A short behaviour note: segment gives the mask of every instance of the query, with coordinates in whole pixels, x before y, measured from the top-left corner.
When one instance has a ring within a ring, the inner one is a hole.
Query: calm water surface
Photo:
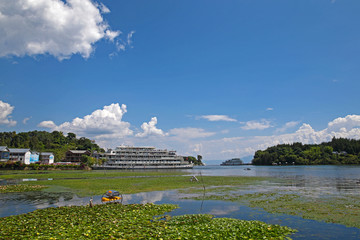
[[[360,180],[360,165],[352,166],[335,166],[330,165],[320,166],[254,166],[250,165],[234,166],[226,166],[210,165],[208,166],[197,166],[192,169],[186,170],[187,172],[197,174],[201,172],[202,175],[211,176],[255,176],[278,177],[302,177],[319,178],[344,179],[342,178],[351,179],[355,179]]]
[[[219,201],[208,201],[184,200],[182,195],[176,191],[162,191],[160,192],[151,192],[128,195],[124,195],[124,204],[135,203],[145,203],[150,202],[159,204],[164,203],[169,203],[178,204],[180,208],[173,211],[169,215],[176,215],[200,213],[208,213],[218,217],[228,217],[247,220],[258,220],[273,224],[285,225],[299,230],[299,232],[291,236],[294,239],[360,239],[360,229],[356,228],[350,228],[336,224],[332,224],[310,220],[303,219],[299,217],[280,214],[270,214],[260,209],[251,208],[235,203]],[[203,176],[261,176],[281,178],[291,180],[289,185],[284,187],[294,191],[299,191],[311,190],[311,192],[338,194],[360,194],[360,166],[273,166],[269,167],[263,166],[238,166],[234,167],[220,166],[204,166],[185,171],[190,175]],[[84,205],[89,203],[90,197],[80,198],[71,193],[31,192],[26,193],[20,193],[0,194],[0,217],[2,217],[29,212],[38,209],[52,207],[74,205]],[[101,196],[94,196],[94,203],[100,203]],[[262,190],[260,185],[257,190]],[[281,187],[276,185],[272,187]]]
[[[360,166],[332,166],[327,166],[210,166],[196,167],[193,169],[187,171],[190,175],[217,176],[252,176],[281,178],[289,180],[294,190],[304,188],[321,191],[325,190],[331,193],[348,194],[360,194]]]

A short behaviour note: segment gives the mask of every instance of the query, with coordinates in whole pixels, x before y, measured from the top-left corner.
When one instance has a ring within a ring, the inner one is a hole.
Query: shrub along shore
[[[92,169],[90,168],[84,164],[79,165],[75,164],[60,165],[50,164],[38,164],[36,163],[26,164],[19,162],[0,162],[0,170],[81,170],[88,169]]]

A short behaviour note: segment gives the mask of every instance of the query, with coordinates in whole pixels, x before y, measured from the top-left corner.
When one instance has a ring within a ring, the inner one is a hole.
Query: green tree
[[[270,147],[263,151],[256,151],[251,164],[258,165],[269,165],[273,163],[282,164],[292,164],[292,163],[301,165],[314,164],[360,164],[360,140],[339,138],[340,139],[333,138],[331,142],[323,143],[317,145],[313,144],[306,144],[304,145],[300,143],[284,144]]]
[[[66,139],[68,143],[70,143],[76,141],[76,134],[70,132],[69,134],[68,132]]]
[[[82,155],[81,158],[81,162],[85,165],[90,167],[94,165],[96,163],[96,159],[87,155]]]

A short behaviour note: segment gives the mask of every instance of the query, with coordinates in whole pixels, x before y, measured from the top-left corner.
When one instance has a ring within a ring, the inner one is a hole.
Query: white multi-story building
[[[157,169],[188,168],[192,168],[194,164],[185,161],[183,157],[176,155],[176,151],[160,150],[155,149],[155,147],[143,147],[123,146],[119,146],[114,150],[110,149],[105,153],[101,154],[101,157],[103,157],[107,160],[105,164],[101,166],[97,166],[96,168],[105,168],[128,169]]]

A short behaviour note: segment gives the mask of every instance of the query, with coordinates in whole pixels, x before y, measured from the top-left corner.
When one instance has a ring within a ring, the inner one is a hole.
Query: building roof
[[[89,152],[88,150],[70,150],[68,151],[75,154],[79,154]]]
[[[10,150],[6,147],[8,146],[0,146],[0,151],[3,151],[1,152],[5,151],[9,151]]]
[[[30,149],[26,149],[14,148],[9,148],[10,153],[23,153],[30,152]]]
[[[125,149],[123,148],[128,149],[155,149],[155,147],[149,146],[133,146],[121,145],[115,148],[118,149]]]
[[[40,155],[53,155],[53,153],[51,152],[41,152]]]

